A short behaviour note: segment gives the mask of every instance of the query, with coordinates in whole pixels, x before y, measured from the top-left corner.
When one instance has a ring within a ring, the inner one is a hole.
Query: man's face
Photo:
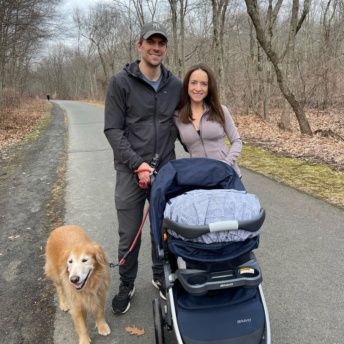
[[[159,66],[166,55],[167,49],[167,42],[162,36],[158,35],[153,35],[148,38],[143,40],[143,41],[138,43],[138,50],[141,54],[141,58],[148,66],[153,67]]]

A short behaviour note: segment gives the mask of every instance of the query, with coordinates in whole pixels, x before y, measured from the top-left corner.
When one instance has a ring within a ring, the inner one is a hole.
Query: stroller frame
[[[227,165],[221,162],[210,159],[196,158],[194,159],[180,159],[169,163],[163,167],[156,179],[151,192],[151,221],[153,237],[156,242],[159,256],[163,261],[167,300],[166,305],[162,306],[159,299],[153,299],[153,310],[156,344],[165,344],[164,329],[174,331],[178,344],[184,344],[183,338],[178,321],[175,296],[180,295],[176,292],[182,289],[184,293],[198,297],[214,291],[219,292],[234,288],[250,288],[257,291],[264,313],[264,331],[258,342],[254,340],[254,344],[271,344],[271,331],[268,311],[261,283],[262,277],[260,268],[252,251],[242,255],[239,264],[224,270],[210,272],[193,266],[180,268],[176,263],[177,258],[170,250],[168,246],[167,235],[162,236],[162,230],[172,229],[176,233],[188,239],[193,239],[206,233],[217,231],[242,229],[254,232],[260,228],[265,218],[265,210],[261,209],[260,214],[255,218],[240,222],[235,220],[225,221],[202,226],[181,225],[169,219],[163,219],[161,213],[164,206],[158,204],[159,212],[155,213],[154,202],[162,196],[169,187],[160,189],[158,188],[159,177],[164,174],[171,174],[174,184],[181,183],[185,188],[184,179],[180,180],[186,171],[189,172],[190,168],[199,171],[195,165],[204,163],[215,172],[224,172],[225,177],[221,176],[221,183],[215,182],[204,177],[201,181],[193,179],[194,183],[188,190],[200,188],[218,188],[244,190],[242,183],[233,170]],[[179,190],[175,190],[165,198],[171,198],[183,192]],[[228,339],[228,343],[240,344],[245,342],[235,339]],[[221,339],[215,343],[227,343],[226,339]],[[245,269],[250,269],[250,275],[245,274]],[[158,218],[158,222],[154,223],[154,218]],[[183,165],[185,160],[186,170]]]

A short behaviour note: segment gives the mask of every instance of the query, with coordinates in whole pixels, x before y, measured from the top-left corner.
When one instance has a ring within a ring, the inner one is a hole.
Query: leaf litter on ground
[[[137,336],[143,336],[145,334],[145,330],[142,328],[137,327],[134,325],[129,325],[131,326],[127,326],[125,329],[129,334]]]

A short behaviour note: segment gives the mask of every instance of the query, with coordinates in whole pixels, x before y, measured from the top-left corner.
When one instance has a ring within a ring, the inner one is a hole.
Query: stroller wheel
[[[160,301],[159,299],[155,298],[153,301],[153,316],[154,320],[155,336],[156,344],[164,344],[165,342],[164,334],[162,313]]]

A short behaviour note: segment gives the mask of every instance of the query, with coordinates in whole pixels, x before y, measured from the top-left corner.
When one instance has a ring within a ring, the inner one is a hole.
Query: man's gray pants
[[[121,259],[128,250],[136,235],[142,221],[145,202],[147,198],[147,192],[139,188],[136,175],[127,172],[117,171],[115,195],[115,199],[118,221],[119,244],[118,249],[118,258]],[[141,238],[140,236],[132,252],[127,256],[125,264],[119,267],[119,272],[121,281],[126,284],[133,285],[136,278],[138,270],[138,259],[141,242]],[[152,259],[153,279],[161,276],[163,271],[162,264],[158,257],[156,248],[151,234],[151,240],[152,244],[151,251]]]

